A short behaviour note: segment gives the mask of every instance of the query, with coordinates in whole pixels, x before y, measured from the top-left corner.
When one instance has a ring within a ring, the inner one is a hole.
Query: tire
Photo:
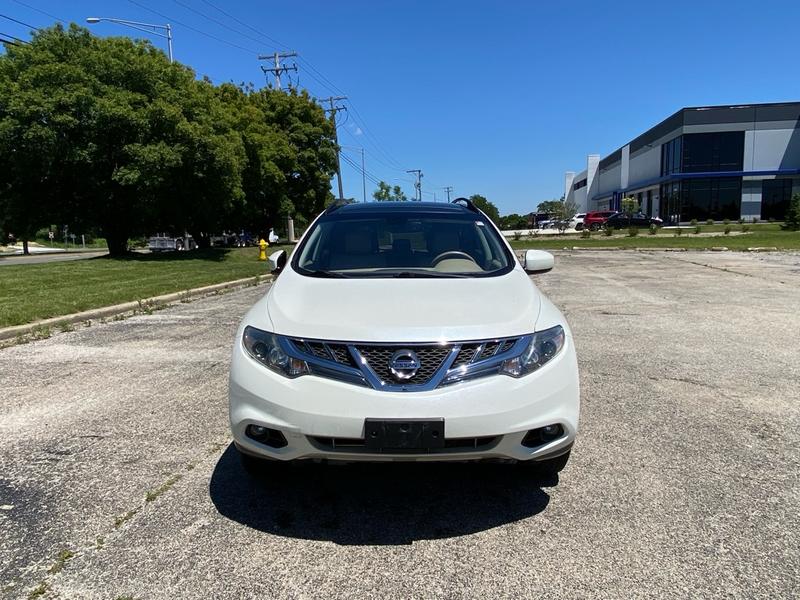
[[[590,230],[593,231],[599,231],[600,227],[600,224],[598,223],[592,223],[590,226]]]
[[[574,229],[577,231],[581,231],[585,228],[584,227],[583,223],[577,223]]]

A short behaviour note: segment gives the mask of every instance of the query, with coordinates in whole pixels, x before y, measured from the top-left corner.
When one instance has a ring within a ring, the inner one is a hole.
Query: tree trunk
[[[127,254],[127,247],[128,237],[126,233],[116,232],[106,232],[106,239],[110,257],[111,256],[121,256]]]
[[[27,239],[23,239],[23,254],[25,255],[30,255],[28,241]]]

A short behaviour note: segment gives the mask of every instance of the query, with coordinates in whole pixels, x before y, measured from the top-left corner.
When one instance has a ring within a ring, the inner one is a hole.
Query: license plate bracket
[[[444,419],[376,419],[366,418],[365,423],[365,447],[371,450],[427,450],[443,448],[445,442]]]

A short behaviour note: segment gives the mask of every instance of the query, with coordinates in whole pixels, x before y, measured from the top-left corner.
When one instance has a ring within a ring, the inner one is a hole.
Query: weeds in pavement
[[[60,573],[63,569],[67,561],[74,557],[76,555],[71,551],[66,549],[61,551],[60,551],[54,564],[49,567],[48,572],[51,574],[55,574]]]
[[[122,515],[116,517],[114,523],[114,528],[118,529],[126,522],[135,516],[139,509],[133,509]]]
[[[58,324],[59,330],[63,333],[74,331],[74,327],[72,323],[68,322],[65,321]]]
[[[28,594],[28,600],[33,600],[42,596],[47,592],[48,586],[46,582],[41,582]]]
[[[154,490],[149,490],[146,494],[145,498],[146,502],[151,502],[155,500],[169,490],[175,483],[181,479],[181,475],[174,475],[161,485]]]

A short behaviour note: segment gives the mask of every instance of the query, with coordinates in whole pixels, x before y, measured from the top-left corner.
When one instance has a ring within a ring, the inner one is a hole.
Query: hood
[[[540,292],[521,268],[499,277],[438,279],[375,278],[355,279],[331,279],[301,276],[288,267],[268,292],[266,307],[275,333],[291,336],[331,340],[375,342],[421,342],[445,340],[469,340],[513,336],[532,332],[541,306]]]

